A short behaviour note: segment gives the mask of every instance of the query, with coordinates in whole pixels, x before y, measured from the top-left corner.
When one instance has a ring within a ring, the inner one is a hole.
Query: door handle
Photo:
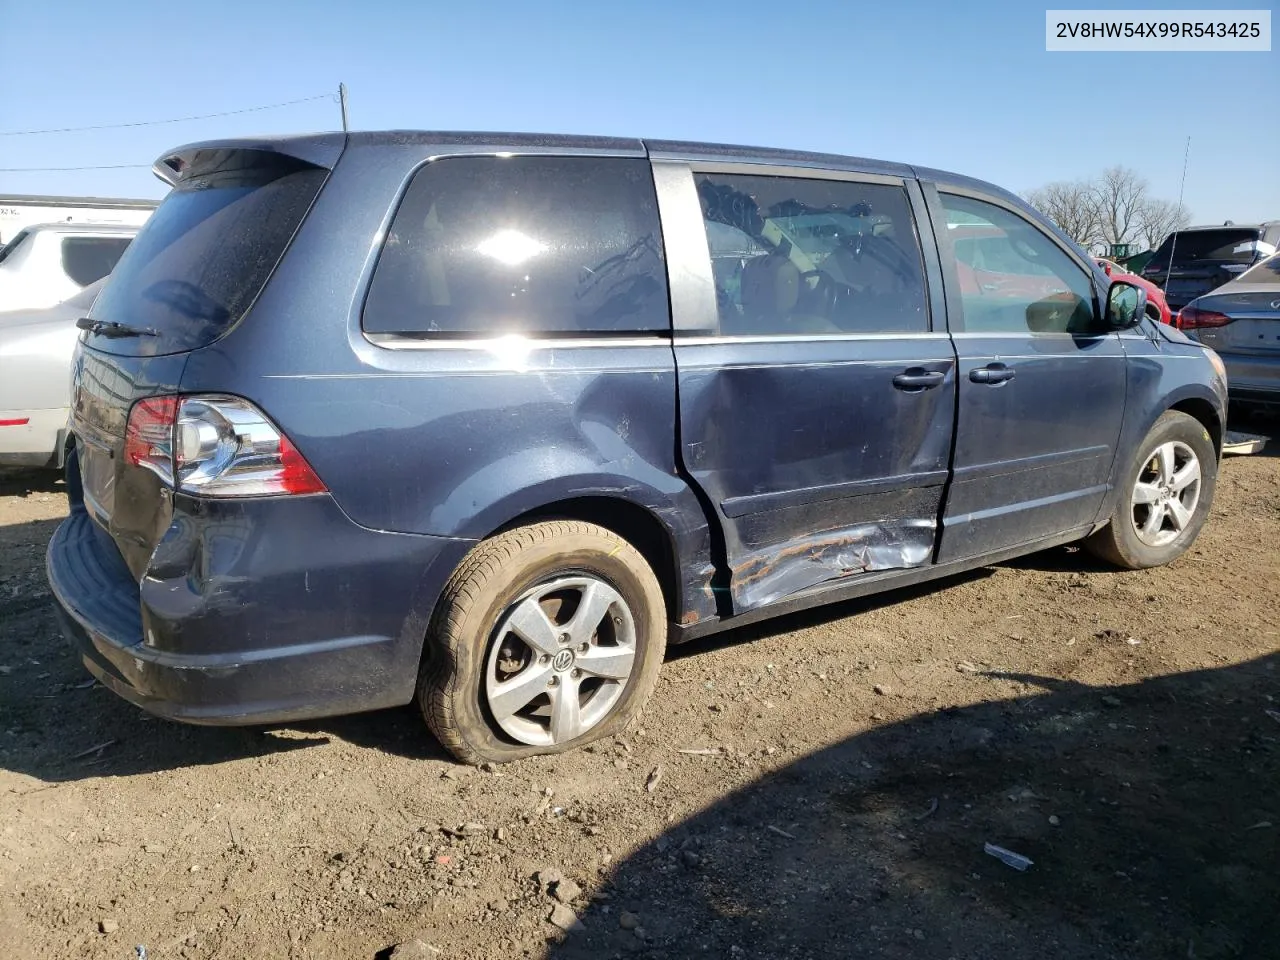
[[[984,367],[971,370],[968,377],[972,382],[995,385],[1014,379],[1016,373],[1015,369],[999,362],[994,362]]]
[[[919,392],[939,385],[945,380],[945,372],[929,371],[923,368],[913,367],[893,377],[892,382],[895,388],[908,392]]]

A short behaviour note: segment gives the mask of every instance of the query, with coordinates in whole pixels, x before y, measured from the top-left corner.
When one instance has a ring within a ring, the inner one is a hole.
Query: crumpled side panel
[[[733,589],[735,598],[744,609],[760,607],[829,581],[874,571],[917,567],[928,563],[932,555],[936,536],[936,522],[931,519],[911,519],[862,524],[849,528],[824,532],[780,546],[773,545],[749,553],[733,569]]]

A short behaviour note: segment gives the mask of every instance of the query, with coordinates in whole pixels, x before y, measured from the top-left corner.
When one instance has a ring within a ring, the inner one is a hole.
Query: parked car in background
[[[1169,307],[1175,312],[1191,301],[1233,279],[1280,248],[1280,220],[1250,225],[1228,224],[1187,228],[1168,235],[1142,269],[1142,276],[1163,289]]]
[[[46,567],[65,630],[89,670],[114,692],[162,716],[202,723],[274,722],[416,702],[441,743],[465,762],[502,761],[572,748],[626,729],[653,691],[667,645],[780,614],[927,580],[1074,540],[1125,569],[1169,563],[1192,545],[1211,508],[1225,419],[1226,386],[1216,354],[1146,315],[1143,289],[1108,277],[1083,251],[1012,193],[967,177],[871,160],[726,146],[611,138],[396,132],[210,142],[179,149],[155,165],[174,185],[90,309],[73,363],[70,515],[51,538]]]
[[[1177,326],[1191,337],[1215,350],[1227,366],[1230,398],[1252,404],[1280,405],[1280,254],[1274,254],[1226,284],[1188,304],[1178,313]]]
[[[1173,324],[1173,314],[1160,287],[1148,280],[1127,270],[1124,266],[1105,258],[1097,258],[1097,262],[1111,279],[1125,281],[1143,289],[1147,295],[1147,307],[1149,315],[1156,321],[1167,324]]]
[[[64,302],[49,308],[0,312],[0,467],[63,467],[68,440],[67,429],[72,357],[80,332],[75,323],[88,313],[106,278],[94,282]]]
[[[1154,250],[1149,250],[1124,258],[1121,262],[1122,268],[1128,273],[1140,275],[1144,266],[1148,263],[1154,254]]]
[[[110,273],[140,229],[137,225],[87,224],[67,223],[31,226],[20,231],[0,251],[0,311],[49,307],[67,300],[79,291]]]

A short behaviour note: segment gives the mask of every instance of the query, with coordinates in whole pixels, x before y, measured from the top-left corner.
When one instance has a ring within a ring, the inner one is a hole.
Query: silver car
[[[61,467],[66,449],[71,365],[73,351],[80,332],[75,322],[87,314],[107,278],[94,282],[63,302],[47,308],[0,312],[0,467]]]
[[[1177,326],[1190,336],[1216,351],[1225,363],[1231,399],[1249,403],[1280,404],[1280,252],[1257,264],[1233,280],[1187,304],[1178,315]]]

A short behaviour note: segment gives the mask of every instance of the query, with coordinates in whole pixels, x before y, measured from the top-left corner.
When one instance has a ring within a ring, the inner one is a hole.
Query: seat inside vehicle
[[[801,335],[838,334],[841,330],[825,316],[806,310],[801,297],[807,285],[799,269],[781,248],[764,256],[752,258],[744,264],[741,277],[742,329],[724,332],[746,335],[775,333],[781,330]]]

